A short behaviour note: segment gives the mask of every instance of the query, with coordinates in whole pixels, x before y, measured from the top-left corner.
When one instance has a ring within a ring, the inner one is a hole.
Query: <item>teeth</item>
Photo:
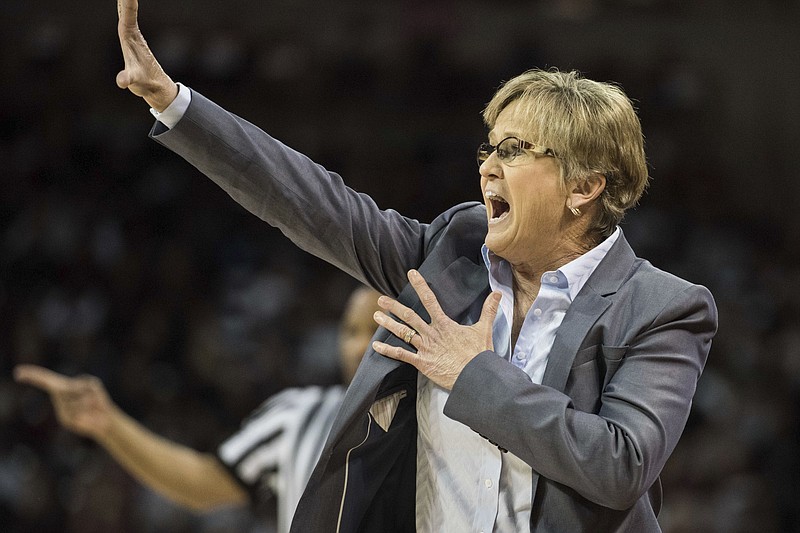
[[[498,194],[493,191],[486,190],[484,194],[490,205],[491,218],[490,223],[492,223],[504,219],[509,214],[510,206],[506,200]]]
[[[485,193],[485,197],[490,200],[503,201],[501,202],[507,203],[505,199],[496,193],[492,191],[486,191]]]

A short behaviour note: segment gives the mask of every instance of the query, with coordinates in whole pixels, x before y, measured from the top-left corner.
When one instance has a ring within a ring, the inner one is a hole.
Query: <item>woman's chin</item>
[[[490,229],[486,236],[485,243],[488,249],[494,254],[502,257],[507,244],[505,240],[501,234]]]

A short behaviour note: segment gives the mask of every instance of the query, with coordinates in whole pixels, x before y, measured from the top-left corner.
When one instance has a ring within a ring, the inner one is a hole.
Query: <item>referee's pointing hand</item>
[[[69,377],[36,365],[17,365],[14,370],[14,377],[17,382],[34,386],[49,394],[59,421],[65,428],[83,436],[99,439],[106,433],[110,424],[112,411],[116,408],[100,380],[93,376],[85,375],[77,377]]]

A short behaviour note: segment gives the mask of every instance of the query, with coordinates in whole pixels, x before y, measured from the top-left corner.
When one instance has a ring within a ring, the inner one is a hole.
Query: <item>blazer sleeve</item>
[[[181,156],[225,190],[236,202],[280,231],[301,248],[332,264],[383,293],[396,296],[407,282],[406,272],[423,261],[429,225],[403,216],[393,210],[381,210],[372,199],[347,187],[340,176],[323,168],[304,155],[288,147],[249,122],[223,109],[193,90],[191,103],[182,119],[170,130],[157,122],[150,134],[153,139]]]
[[[456,382],[444,410],[445,415],[461,422],[524,460],[541,476],[570,487],[589,500],[612,509],[626,509],[633,505],[655,482],[684,429],[697,383],[705,363],[717,325],[716,309],[710,292],[703,287],[692,285],[675,295],[647,325],[632,325],[623,361],[600,394],[600,409],[595,413],[576,410],[569,395],[550,387],[532,383],[526,373],[490,352],[484,352],[468,364]]]

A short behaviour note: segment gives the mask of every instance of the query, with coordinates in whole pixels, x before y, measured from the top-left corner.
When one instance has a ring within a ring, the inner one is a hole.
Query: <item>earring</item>
[[[567,207],[571,211],[574,216],[579,217],[581,214],[581,212],[579,208],[575,207],[572,206],[570,202]]]

